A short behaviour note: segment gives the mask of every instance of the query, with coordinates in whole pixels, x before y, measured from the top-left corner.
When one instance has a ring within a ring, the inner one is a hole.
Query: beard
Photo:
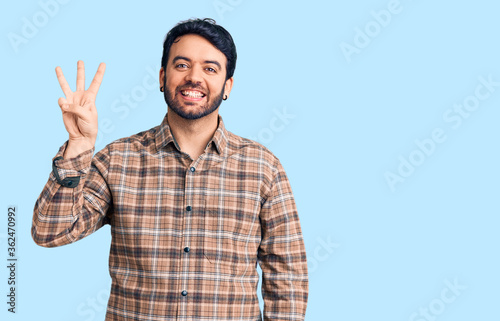
[[[193,106],[199,103],[186,101],[181,103],[180,98],[174,98],[176,92],[180,95],[180,90],[191,89],[202,89],[201,87],[190,82],[182,86],[176,87],[175,92],[171,92],[166,86],[166,82],[164,82],[164,98],[169,108],[175,113],[184,119],[188,119],[193,120],[201,118],[208,115],[217,110],[221,103],[223,99],[224,85],[219,95],[214,97],[211,101],[211,96],[209,91],[205,91],[207,100],[206,104],[200,106],[196,110],[192,110],[188,111],[182,105]]]

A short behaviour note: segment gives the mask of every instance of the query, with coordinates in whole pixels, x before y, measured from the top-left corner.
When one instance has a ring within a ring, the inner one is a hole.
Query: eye
[[[216,73],[216,70],[214,68],[208,67],[205,69],[207,70],[211,73]]]
[[[187,65],[183,63],[180,63],[174,66],[177,68],[186,68],[187,66]]]

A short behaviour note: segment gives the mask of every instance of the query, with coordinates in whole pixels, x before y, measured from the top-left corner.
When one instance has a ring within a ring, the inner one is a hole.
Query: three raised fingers
[[[92,93],[95,97],[96,96],[102,82],[106,65],[105,63],[101,63],[89,87],[88,91]],[[84,65],[83,61],[78,61],[77,66],[77,91],[85,91],[85,72]],[[65,78],[63,73],[61,67],[57,66],[56,69],[56,75],[58,79],[61,88],[66,97],[67,97],[73,93],[68,83]]]

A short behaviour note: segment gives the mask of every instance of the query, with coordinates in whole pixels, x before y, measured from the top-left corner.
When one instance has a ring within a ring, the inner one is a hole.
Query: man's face
[[[204,38],[200,36],[192,34],[188,34],[178,38],[173,44],[170,49],[166,69],[160,69],[160,86],[163,86],[165,74],[166,79],[164,95],[167,105],[177,114],[183,118],[188,119],[197,119],[210,114],[218,108],[224,96],[229,94],[231,90],[233,81],[232,77],[226,81],[226,59],[225,55]]]

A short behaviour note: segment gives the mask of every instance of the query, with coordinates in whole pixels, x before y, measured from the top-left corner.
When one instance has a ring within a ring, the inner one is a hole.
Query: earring
[[[226,101],[228,97],[226,96],[228,95],[224,95],[224,96],[223,100]]]
[[[161,93],[162,92],[164,91],[164,87],[162,85],[160,88]]]

